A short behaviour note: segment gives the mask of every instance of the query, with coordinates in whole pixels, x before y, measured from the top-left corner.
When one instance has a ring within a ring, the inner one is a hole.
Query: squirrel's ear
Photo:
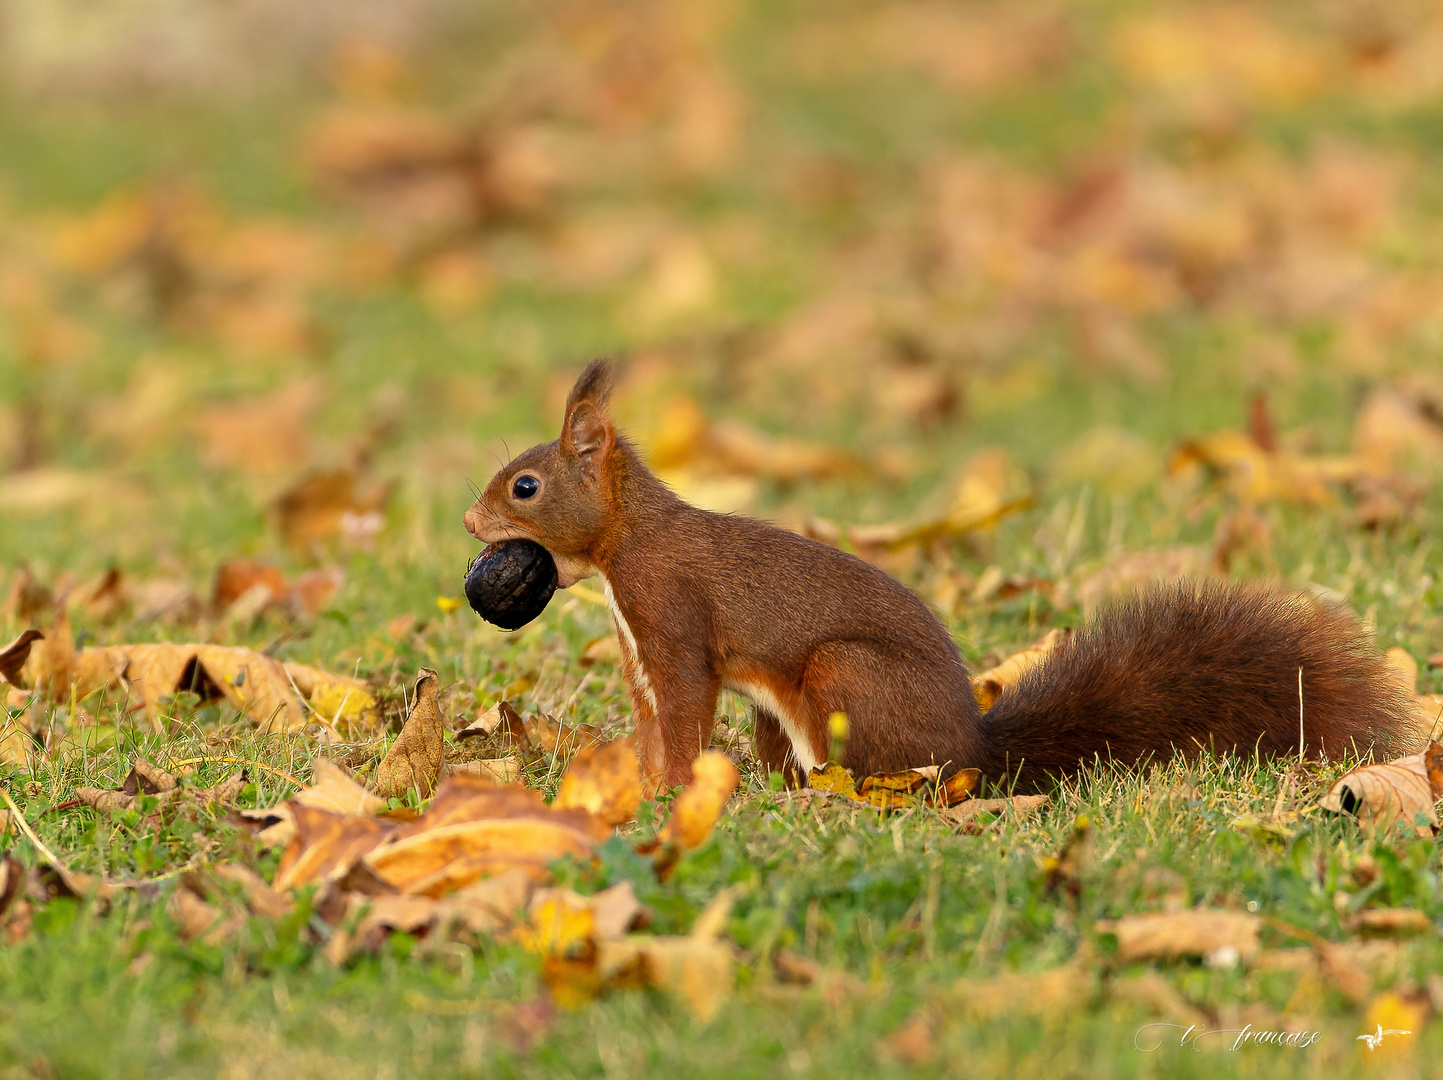
[[[570,392],[560,438],[562,450],[581,458],[584,476],[593,481],[599,476],[599,463],[615,443],[614,428],[607,409],[612,383],[612,370],[609,360],[598,359],[591,362],[583,372]]]

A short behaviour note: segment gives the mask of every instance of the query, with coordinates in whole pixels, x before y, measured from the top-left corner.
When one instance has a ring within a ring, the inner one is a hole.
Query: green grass
[[[665,393],[690,393],[710,416],[906,463],[858,483],[760,484],[754,511],[792,524],[818,514],[849,523],[903,519],[932,502],[973,452],[1002,445],[1032,480],[1035,507],[895,571],[932,602],[992,568],[1057,587],[953,605],[942,614],[969,662],[980,665],[1081,618],[1077,585],[1122,553],[1210,543],[1231,501],[1160,478],[1122,496],[1061,476],[1061,454],[1100,423],[1136,434],[1162,464],[1177,439],[1245,425],[1252,395],[1265,390],[1279,429],[1326,453],[1346,452],[1359,402],[1381,381],[1437,372],[1436,332],[1424,310],[1371,367],[1350,357],[1342,314],[1277,312],[1244,297],[1176,302],[1128,322],[1160,364],[1156,382],[1098,367],[1082,352],[1072,311],[1041,306],[983,334],[1011,296],[967,293],[965,274],[927,284],[930,176],[951,159],[998,161],[1046,184],[1106,161],[1146,160],[1234,182],[1227,153],[1294,158],[1333,139],[1412,168],[1394,226],[1361,256],[1429,281],[1442,209],[1437,106],[1324,93],[1304,103],[1247,102],[1231,147],[1210,158],[1185,110],[1129,85],[1108,60],[1112,27],[1136,5],[1093,5],[1068,16],[1078,54],[1027,82],[962,93],[881,63],[814,72],[797,59],[816,14],[799,5],[740,5],[717,51],[748,97],[742,149],[716,173],[679,174],[649,121],[594,132],[572,115],[556,127],[587,138],[600,175],[573,177],[557,221],[594,217],[704,237],[716,263],[717,294],[698,310],[651,323],[634,315],[648,260],[586,285],[551,275],[554,232],[505,229],[470,244],[495,276],[490,293],[463,312],[438,314],[407,274],[365,288],[328,280],[304,298],[322,344],[303,355],[244,356],[207,332],[165,325],[127,297],[123,273],[102,281],[55,271],[45,254],[50,216],[87,211],[109,194],[180,174],[209,190],[226,221],[288,217],[343,245],[377,227],[314,184],[299,149],[314,111],[335,97],[318,77],[223,101],[161,95],[78,101],[0,90],[0,424],[37,415],[42,466],[101,476],[110,486],[80,503],[0,518],[0,583],[23,565],[49,584],[86,582],[116,564],[130,580],[179,579],[206,599],[218,563],[245,554],[299,573],[316,560],[286,549],[267,524],[266,506],[285,479],[204,465],[193,425],[205,406],[312,377],[323,387],[311,463],[337,463],[374,416],[395,415],[372,468],[396,487],[373,551],[324,550],[347,582],[320,618],[297,622],[269,613],[250,623],[75,620],[91,642],[211,639],[370,678],[392,732],[417,667],[439,669],[448,713],[474,716],[519,682],[521,704],[622,734],[630,719],[619,671],[579,663],[585,644],[612,632],[604,611],[562,594],[533,625],[508,636],[435,602],[456,594],[474,544],[459,518],[499,455],[555,436],[557,389],[593,354],[616,352],[645,374],[617,400],[642,430]],[[281,802],[315,756],[353,751],[306,736],[263,739],[229,710],[176,703],[166,737],[135,727],[115,700],[85,703],[97,726],[73,724],[66,702],[44,712],[58,748],[37,767],[0,764],[0,780],[44,841],[79,870],[160,880],[106,911],[60,899],[38,908],[31,931],[0,947],[0,1076],[672,1076],[1413,1076],[1443,1058],[1443,946],[1437,933],[1404,942],[1360,982],[1272,965],[1120,964],[1098,921],[1176,904],[1259,911],[1267,951],[1355,940],[1343,917],[1365,905],[1414,907],[1443,920],[1439,843],[1404,832],[1373,838],[1313,805],[1347,763],[1315,769],[1238,758],[1136,772],[1103,770],[1055,793],[1041,813],[960,830],[931,810],[894,814],[773,791],[752,766],[714,837],[660,885],[612,847],[595,868],[558,870],[583,891],[632,879],[661,932],[681,932],[720,889],[736,885],[737,993],[708,1025],[661,992],[618,991],[574,1012],[549,1006],[537,958],[501,939],[474,950],[402,936],[337,970],[322,957],[326,928],[304,905],[279,925],[253,920],[225,945],[183,944],[164,904],[189,859],[242,860],[270,876],[278,856],[214,814],[165,820],[57,809],[79,785],[116,786],[138,755],[163,763],[224,756],[253,764],[247,806]],[[1443,648],[1443,586],[1436,571],[1443,502],[1435,482],[1406,521],[1376,532],[1358,527],[1348,495],[1323,506],[1261,505],[1271,546],[1241,554],[1234,571],[1335,590],[1374,627],[1380,647],[1401,645],[1420,661]],[[788,367],[767,349],[797,312],[825,297],[897,300],[900,322],[936,347],[922,363],[959,377],[966,398],[957,413],[925,428],[883,410],[852,377],[894,359],[863,331],[826,361]],[[414,60],[405,100],[464,113],[493,58],[545,28],[511,14],[473,21]],[[1136,1049],[1142,1024],[1199,1015],[1213,1028],[1304,1026],[1322,1036],[1308,1049]],[[33,274],[53,309],[92,332],[92,348],[66,360],[30,356],[16,282]],[[1401,1059],[1356,1041],[1379,994],[1428,995],[1433,1018]],[[184,391],[142,438],[110,422],[143,363],[184,375]],[[1046,870],[1084,816],[1090,824],[1075,880],[1049,890]],[[778,981],[770,958],[781,948],[817,962],[823,975],[810,987]],[[806,196],[798,176],[819,162],[837,170],[839,194]],[[550,794],[565,761],[549,761],[529,778]],[[37,856],[12,830],[2,843],[29,866]],[[745,705],[726,697],[721,712],[744,735]],[[1284,351],[1292,366],[1259,363],[1258,341]],[[220,781],[235,765],[203,764],[194,783]],[[1443,674],[1425,667],[1418,690],[1443,692]],[[0,484],[11,466],[9,433],[0,430]],[[911,1051],[887,1041],[913,1020]],[[22,629],[0,611],[0,640]]]

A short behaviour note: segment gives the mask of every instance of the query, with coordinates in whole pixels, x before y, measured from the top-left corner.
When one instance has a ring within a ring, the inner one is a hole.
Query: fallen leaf
[[[1334,501],[1333,486],[1351,480],[1362,471],[1361,462],[1351,457],[1316,458],[1290,453],[1268,453],[1245,432],[1225,431],[1206,437],[1183,441],[1174,450],[1168,464],[1168,474],[1175,475],[1199,468],[1221,478],[1224,485],[1243,505],[1252,506],[1275,500],[1320,504],[1329,504]]]
[[[564,817],[564,812],[548,813],[544,810],[534,816],[474,820],[429,828],[392,839],[366,856],[366,865],[381,879],[402,892],[441,896],[462,888],[479,879],[514,869],[524,870],[540,881],[550,876],[549,863],[567,856],[580,859],[590,856],[596,840]]]
[[[235,923],[227,919],[224,911],[200,898],[182,885],[173,892],[166,906],[167,913],[177,922],[179,938],[186,943],[200,938],[207,944],[215,944],[234,934],[236,927]]]
[[[1351,814],[1364,828],[1387,830],[1400,821],[1412,825],[1420,814],[1427,817],[1427,825],[1419,827],[1420,835],[1431,834],[1439,824],[1435,806],[1437,797],[1432,789],[1425,752],[1406,756],[1387,763],[1362,766],[1341,777],[1318,802],[1321,807],[1331,812]],[[1440,745],[1435,742],[1429,746],[1429,751]]]
[[[548,715],[538,713],[527,716],[524,722],[525,742],[552,756],[601,743],[604,737],[600,727],[588,724],[568,725]]]
[[[33,643],[44,638],[44,633],[32,628],[24,631],[0,652],[0,675],[7,683],[18,688],[22,687],[21,672],[29,657]]]
[[[967,799],[944,810],[942,816],[957,823],[967,822],[982,813],[999,814],[1009,813],[1024,814],[1035,813],[1046,807],[1051,801],[1047,795],[1023,795],[1010,798]]]
[[[662,832],[663,840],[677,843],[684,849],[694,849],[706,841],[727,802],[735,790],[740,778],[738,770],[726,755],[717,751],[706,751],[693,762],[693,782],[674,799],[671,816]]]
[[[1219,955],[1222,950],[1229,950],[1244,962],[1250,962],[1259,952],[1260,917],[1248,913],[1207,909],[1134,915],[1115,920],[1099,920],[1094,926],[1099,933],[1115,935],[1118,942],[1116,957],[1122,963],[1152,960],[1171,960]]]
[[[1346,928],[1365,937],[1388,937],[1435,933],[1437,928],[1423,911],[1413,908],[1368,908],[1355,913],[1344,920]]]
[[[299,379],[265,396],[241,399],[212,406],[199,414],[192,425],[201,441],[201,459],[211,467],[234,468],[257,474],[275,474],[305,463],[310,457],[309,418],[322,401],[319,384],[307,379]]]
[[[240,864],[231,863],[215,866],[213,871],[216,877],[222,881],[238,887],[248,910],[254,916],[274,921],[284,917],[293,909],[291,903],[253,870]]]
[[[307,807],[347,815],[367,815],[379,813],[387,807],[386,801],[362,787],[341,766],[326,758],[317,756],[312,762],[312,784],[293,795],[292,801]]]
[[[429,808],[414,820],[398,827],[386,844],[367,855],[366,864],[378,877],[400,891],[439,896],[462,888],[479,879],[513,869],[521,869],[538,882],[550,877],[549,863],[565,856],[588,858],[595,844],[611,833],[603,823],[583,811],[554,809],[545,805],[537,791],[521,787],[500,788],[480,779],[459,775],[446,779]]]
[[[641,800],[640,774],[633,736],[595,746],[584,748],[572,758],[561,781],[553,806],[558,809],[580,809],[595,815],[609,826],[617,826],[634,819]]]
[[[809,787],[857,801],[864,802],[883,810],[916,806],[923,803],[931,803],[945,807],[964,803],[980,781],[980,771],[975,769],[957,770],[939,785],[940,767],[928,766],[891,773],[873,774],[856,779],[838,763],[830,762],[825,766],[814,768],[807,779]]]
[[[808,778],[808,786],[814,789],[856,799],[855,782],[851,774],[838,763],[830,762],[824,766],[812,770]]]
[[[912,1016],[890,1035],[879,1041],[877,1046],[880,1056],[895,1059],[905,1065],[914,1068],[920,1068],[929,1064],[934,1057],[933,1024],[929,1011],[924,1008]]]
[[[112,813],[133,809],[141,798],[153,799],[154,811],[158,813],[186,799],[202,806],[227,805],[235,802],[249,782],[247,774],[243,771],[210,788],[196,789],[180,786],[174,777],[147,762],[137,760],[121,789],[109,790],[81,786],[74,789],[75,798],[83,805],[100,812]]]
[[[466,775],[500,786],[513,785],[520,782],[522,775],[521,764],[515,756],[494,759],[476,758],[460,761],[449,761],[443,765],[441,776]]]
[[[383,525],[382,511],[390,493],[390,486],[366,481],[355,468],[341,468],[307,474],[281,494],[271,505],[271,516],[283,541],[294,550],[308,551],[337,538],[364,547]]]
[[[704,1023],[713,1019],[734,991],[734,957],[732,947],[719,939],[736,894],[732,889],[724,889],[707,906],[698,917],[690,933],[684,937],[634,935],[618,941],[600,941],[597,950],[597,967],[604,981],[617,981],[639,965],[646,984],[666,989],[680,997],[696,1018]]]
[[[331,673],[309,665],[293,662],[285,662],[282,668],[294,687],[309,703],[316,716],[330,724],[344,724],[368,726],[373,721],[376,702],[363,680]]]
[[[212,608],[217,612],[227,612],[246,597],[257,612],[269,605],[283,601],[290,593],[290,586],[281,570],[273,565],[249,559],[232,559],[222,564],[217,570],[213,590]]]
[[[443,727],[437,702],[438,678],[436,671],[423,667],[414,685],[412,695],[412,707],[395,742],[377,768],[375,776],[375,791],[384,798],[401,797],[414,786],[422,798],[429,796],[437,784],[444,752]]]
[[[305,806],[292,801],[289,805],[294,820],[295,834],[282,856],[273,885],[278,892],[286,892],[314,882],[322,882],[345,872],[359,859],[378,845],[398,827],[394,822],[371,816],[340,814]]]
[[[1005,689],[1016,684],[1026,672],[1040,664],[1051,651],[1070,639],[1071,631],[1054,628],[1027,648],[1009,656],[996,666],[972,676],[971,682],[974,695],[983,711],[992,707]]]

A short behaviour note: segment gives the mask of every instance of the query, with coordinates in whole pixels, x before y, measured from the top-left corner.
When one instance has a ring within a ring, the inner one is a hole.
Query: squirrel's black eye
[[[539,492],[541,485],[537,477],[527,474],[523,474],[514,481],[512,491],[514,497],[518,499],[528,499],[534,496]]]

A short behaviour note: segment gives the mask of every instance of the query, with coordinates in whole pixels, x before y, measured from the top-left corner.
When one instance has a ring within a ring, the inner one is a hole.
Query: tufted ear
[[[580,459],[584,476],[593,483],[599,476],[599,464],[615,444],[615,430],[607,409],[612,387],[612,365],[607,359],[596,359],[591,362],[582,373],[569,394],[560,439],[561,450]]]

